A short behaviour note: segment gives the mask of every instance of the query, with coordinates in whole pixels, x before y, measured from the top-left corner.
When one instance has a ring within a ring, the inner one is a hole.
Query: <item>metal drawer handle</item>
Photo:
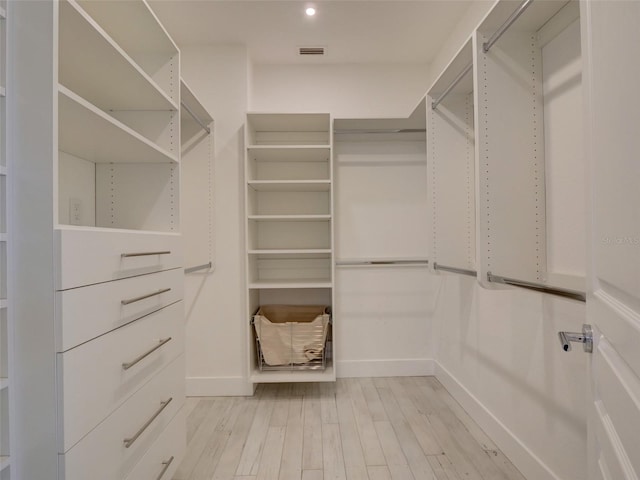
[[[140,436],[150,425],[162,412],[169,404],[172,400],[172,396],[168,400],[161,402],[161,406],[153,415],[136,433],[133,437],[124,439],[125,448],[131,447],[134,443]]]
[[[157,251],[153,252],[146,252],[126,253],[122,253],[121,256],[123,258],[134,257],[145,256],[162,255],[166,255],[171,254],[171,251]]]
[[[171,288],[165,288],[152,293],[151,293],[130,299],[122,300],[121,303],[123,305],[127,305],[155,296],[171,291]]]
[[[158,344],[146,352],[137,357],[130,362],[124,363],[122,365],[123,370],[127,370],[132,367],[152,353],[170,341],[173,337],[168,337],[168,338],[160,340]]]
[[[164,462],[162,462],[163,467],[161,471],[156,480],[161,480],[161,479],[164,475],[174,460],[174,456],[171,456],[170,459]]]

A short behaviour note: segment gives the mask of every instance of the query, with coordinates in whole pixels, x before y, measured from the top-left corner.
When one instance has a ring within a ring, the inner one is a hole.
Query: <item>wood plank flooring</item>
[[[173,480],[526,480],[513,465],[434,377],[339,379],[336,383],[282,384],[261,384],[253,397],[196,397],[187,399],[187,453]]]

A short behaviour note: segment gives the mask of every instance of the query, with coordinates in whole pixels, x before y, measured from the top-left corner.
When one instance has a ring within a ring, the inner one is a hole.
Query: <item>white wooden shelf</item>
[[[7,233],[0,233],[0,242],[6,242],[8,238]]]
[[[6,97],[6,88],[4,86],[0,86],[0,97]]]
[[[97,163],[177,163],[177,157],[167,152],[122,123],[107,114],[60,84],[59,89],[59,149],[78,157]]]
[[[333,286],[331,281],[327,279],[284,279],[282,280],[270,280],[251,282],[249,284],[249,289],[298,289],[321,288],[332,288]]]
[[[189,87],[183,79],[181,79],[181,104],[187,106],[195,116],[206,125],[207,125],[213,121],[211,114],[206,109],[198,98]],[[192,120],[192,116],[188,114],[184,117],[188,120]]]
[[[2,471],[6,469],[6,468],[10,466],[10,457],[8,456],[0,456],[0,471]]]
[[[7,18],[6,9],[2,7],[0,7],[0,19],[4,19],[3,20]]]
[[[7,167],[5,166],[0,166],[0,176],[6,176],[7,174]]]
[[[7,308],[7,299],[0,299],[0,309],[4,309]]]
[[[172,54],[179,52],[177,47],[146,2],[142,0],[130,0],[123,2],[98,2],[91,0],[78,0],[79,5],[127,52],[167,53]],[[144,35],[139,34],[144,31]]]
[[[308,255],[325,254],[330,255],[332,251],[331,249],[252,249],[248,251],[248,255],[303,255],[310,254]]]
[[[269,221],[288,222],[317,221],[331,221],[331,215],[249,215],[248,218],[250,220],[264,222]]]
[[[141,67],[137,65],[121,47],[85,12],[74,2],[68,0],[60,2],[59,54],[59,81],[67,87],[103,110],[178,110],[178,106]]]
[[[9,379],[5,377],[0,377],[0,390],[3,390],[9,387]]]
[[[81,226],[62,224],[58,224],[54,226],[54,230],[70,230],[91,232],[96,231],[96,232],[111,233],[115,234],[120,233],[130,233],[138,235],[156,235],[160,234],[165,235],[181,236],[180,233],[164,231],[165,230],[143,230],[119,228],[88,226]]]
[[[261,371],[257,369],[252,370],[250,376],[250,380],[255,383],[311,382],[330,382],[335,381],[336,377],[334,369],[331,361],[329,361],[324,370],[304,370],[282,371]]]
[[[330,149],[330,145],[326,144],[319,144],[315,145],[311,144],[307,145],[301,145],[297,144],[293,145],[285,144],[253,144],[246,147],[251,151],[261,151],[265,152],[282,150],[283,152],[288,151],[298,151],[305,152],[315,150],[325,150]]]
[[[316,192],[331,191],[331,180],[292,180],[288,181],[274,180],[254,180],[247,183],[253,190],[263,192]]]

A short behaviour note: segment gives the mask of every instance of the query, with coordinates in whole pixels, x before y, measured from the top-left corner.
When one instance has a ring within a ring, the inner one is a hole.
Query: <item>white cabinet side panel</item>
[[[59,168],[58,213],[58,223],[67,224],[89,226],[95,226],[95,164],[64,152],[59,152],[58,158]]]
[[[476,121],[477,125],[476,162],[478,201],[478,213],[477,246],[479,278],[486,279],[486,272],[523,280],[540,281],[546,264],[545,249],[544,143],[542,94],[541,87],[542,64],[541,53],[534,34],[509,30],[486,54],[481,47],[487,36],[478,31],[474,40],[476,64]]]
[[[582,109],[582,68],[580,42],[580,22],[576,20],[543,48],[543,72],[546,197],[547,246],[547,267],[549,272],[580,276],[585,276],[586,241],[585,164],[582,138],[583,132]]]

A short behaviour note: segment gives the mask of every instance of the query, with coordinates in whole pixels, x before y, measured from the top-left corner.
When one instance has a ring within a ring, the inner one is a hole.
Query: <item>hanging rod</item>
[[[350,260],[336,261],[336,266],[363,266],[406,265],[428,265],[428,260],[413,259],[409,260]]]
[[[210,128],[202,122],[194,112],[183,102],[181,102],[181,105],[192,117],[201,127],[203,129],[208,133],[206,134],[210,134],[211,132]]]
[[[468,73],[468,72],[472,70],[473,62],[470,62],[463,70],[451,83],[445,90],[437,99],[433,101],[431,106],[434,111],[442,101]]]
[[[552,287],[542,284],[518,280],[494,275],[490,272],[487,273],[487,278],[489,282],[498,283],[515,286],[541,292],[555,295],[583,302],[586,302],[586,293],[574,290]]]
[[[414,128],[406,128],[404,129],[371,129],[367,130],[353,129],[338,130],[334,130],[334,134],[384,134],[407,133],[421,133],[426,132],[426,129],[420,128],[412,129]]]
[[[209,269],[213,266],[211,261],[207,263],[200,265],[187,268],[184,269],[184,273],[186,274],[195,272],[200,270]]]
[[[450,267],[438,264],[439,263],[434,262],[433,266],[435,270],[445,271],[447,272],[454,273],[471,276],[473,277],[477,277],[477,272],[472,270],[458,268],[454,267]]]
[[[487,53],[495,43],[506,31],[519,17],[531,4],[534,0],[524,0],[518,8],[496,31],[489,39],[487,42],[483,43],[483,49],[484,53]]]

